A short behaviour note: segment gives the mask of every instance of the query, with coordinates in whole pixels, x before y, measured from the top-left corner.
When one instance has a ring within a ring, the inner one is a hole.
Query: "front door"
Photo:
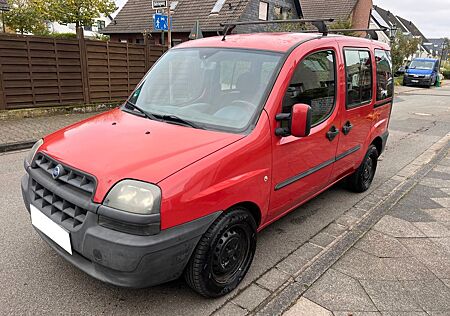
[[[307,51],[305,44],[301,46],[302,50],[298,49],[292,53],[295,59],[292,63],[295,70],[291,76],[290,83],[278,112],[290,113],[293,105],[301,103],[310,105],[313,113],[311,134],[306,137],[298,138],[293,136],[283,137],[273,135],[273,172],[272,181],[274,188],[271,198],[270,207],[272,218],[278,217],[312,196],[328,185],[332,170],[339,138],[338,130],[340,123],[336,110],[339,106],[336,98],[338,85],[336,81],[337,75],[336,48],[332,47],[311,53],[301,53]],[[282,122],[276,127],[284,127]]]
[[[345,80],[346,84],[345,99],[345,106],[341,107],[341,119],[342,125],[340,126],[341,134],[337,151],[336,160],[333,172],[332,180],[339,179],[351,170],[355,169],[359,166],[365,155],[366,148],[372,125],[374,119],[373,88],[373,57],[371,52],[366,48],[343,48],[344,61],[345,65]]]

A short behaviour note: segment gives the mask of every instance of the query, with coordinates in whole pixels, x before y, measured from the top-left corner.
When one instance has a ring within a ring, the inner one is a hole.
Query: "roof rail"
[[[237,26],[246,25],[257,25],[276,24],[299,23],[310,23],[316,27],[319,33],[320,31],[325,37],[328,33],[328,28],[325,22],[333,22],[335,19],[330,18],[326,19],[302,19],[280,20],[258,21],[232,22],[226,23],[221,23],[220,26],[224,27],[223,36],[222,42],[226,40],[226,36],[234,30]],[[317,31],[312,31],[315,32]]]
[[[247,25],[258,25],[275,24],[298,23],[310,23],[318,29],[316,30],[299,30],[298,33],[315,33],[319,32],[326,36],[330,33],[339,33],[362,32],[379,32],[377,31],[385,32],[391,29],[388,27],[383,27],[376,29],[337,29],[329,29],[325,22],[332,22],[335,20],[331,18],[329,19],[302,19],[282,20],[260,21],[237,22],[223,23],[219,24],[224,28],[222,41],[226,41],[226,36],[230,34],[234,30],[236,26]]]

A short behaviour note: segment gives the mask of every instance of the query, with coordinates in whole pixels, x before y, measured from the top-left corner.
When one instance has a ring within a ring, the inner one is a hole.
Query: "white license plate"
[[[34,226],[60,246],[67,252],[72,255],[72,251],[70,237],[70,233],[65,229],[54,222],[34,206],[30,204],[31,217],[31,221],[33,226]]]
[[[411,80],[412,83],[418,83],[420,81],[418,80]]]

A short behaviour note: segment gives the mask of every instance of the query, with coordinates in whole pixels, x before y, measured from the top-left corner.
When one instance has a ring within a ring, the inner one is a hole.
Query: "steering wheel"
[[[243,105],[249,112],[253,112],[257,106],[252,103],[247,101],[241,100],[236,100],[232,102],[231,106],[241,107]]]

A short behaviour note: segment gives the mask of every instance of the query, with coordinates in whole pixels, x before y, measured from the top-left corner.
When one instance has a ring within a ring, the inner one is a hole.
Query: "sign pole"
[[[168,49],[170,50],[172,45],[172,41],[171,26],[171,6],[170,2],[172,2],[168,0],[167,2],[168,16]]]

